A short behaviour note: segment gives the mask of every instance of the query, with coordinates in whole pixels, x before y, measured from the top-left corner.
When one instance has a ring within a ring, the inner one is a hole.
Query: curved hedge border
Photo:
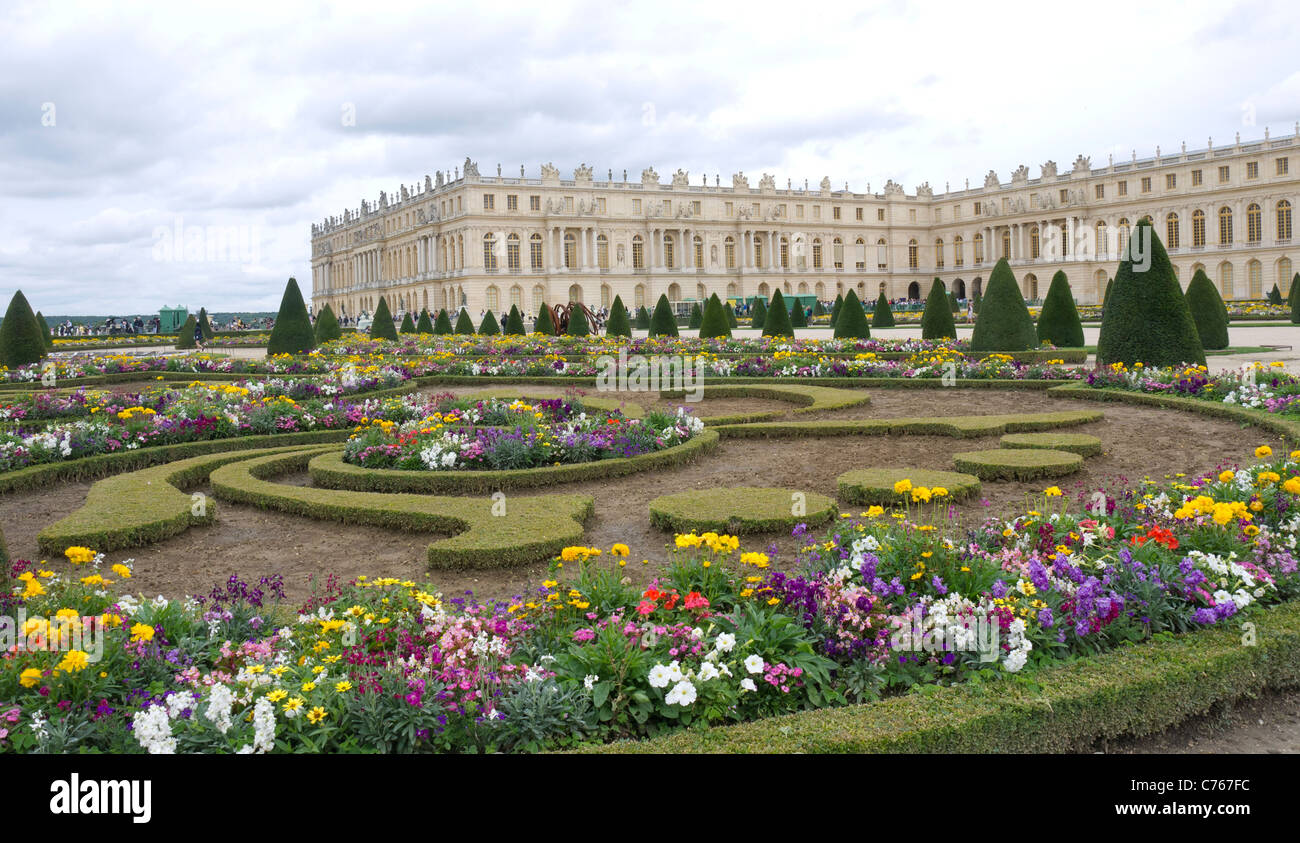
[[[1053,432],[1049,433],[1022,433],[1008,434],[1001,437],[1000,444],[1003,449],[1047,449],[1072,452],[1084,457],[1099,455],[1103,450],[1103,443],[1099,438],[1087,434]]]
[[[960,500],[980,493],[982,487],[979,478],[971,474],[911,468],[870,468],[846,472],[837,478],[838,497],[847,503],[893,505],[910,500],[910,493],[896,493],[893,488],[896,482],[907,479],[915,486],[942,487],[949,491],[946,500]]]
[[[68,546],[82,546],[108,551],[154,543],[182,533],[191,526],[211,524],[215,516],[215,501],[207,500],[196,515],[191,497],[180,489],[205,482],[213,470],[232,462],[299,449],[281,448],[231,452],[195,457],[99,480],[92,486],[82,507],[39,533],[37,540],[40,551],[53,555],[61,554]]]
[[[983,415],[920,417],[902,417],[886,419],[792,422],[769,422],[741,425],[721,425],[714,428],[723,437],[767,438],[792,438],[808,436],[875,435],[901,434],[950,436],[958,438],[969,438],[995,435],[1011,432],[1039,431],[1100,421],[1105,415],[1099,411],[1067,411],[1010,415]]]
[[[717,447],[719,436],[714,430],[707,429],[698,433],[685,443],[662,450],[633,457],[608,459],[592,462],[514,470],[439,471],[364,468],[343,462],[341,450],[325,453],[312,460],[308,469],[316,486],[328,489],[374,492],[394,492],[423,494],[449,492],[470,494],[584,481],[600,480],[684,464]]]
[[[864,392],[821,386],[800,384],[746,385],[727,385],[704,386],[704,401],[716,397],[748,397],[769,399],[799,404],[792,412],[797,414],[837,410],[862,405],[869,402],[869,395]],[[738,424],[770,419],[780,415],[782,411],[758,411],[720,416],[701,417],[707,425]],[[661,391],[660,396],[669,400],[684,398],[685,393],[681,391]]]
[[[1077,472],[1083,466],[1083,457],[1076,453],[1045,449],[1000,449],[962,452],[952,454],[954,462],[959,471],[975,475],[983,480],[1024,480],[1063,476]]]
[[[77,481],[107,476],[200,455],[269,447],[344,442],[352,434],[350,429],[234,437],[151,447],[90,456],[62,462],[35,465],[0,474],[0,494],[39,488],[61,481]]]
[[[1247,615],[1257,628],[1258,646],[1242,646],[1241,631],[1236,625],[1219,626],[1124,647],[1102,654],[1028,671],[1013,679],[989,683],[962,683],[861,705],[817,710],[705,730],[683,730],[657,738],[582,747],[582,751],[600,753],[1040,753],[1091,752],[1100,740],[1152,735],[1221,706],[1268,691],[1300,687],[1300,602],[1292,602]]]
[[[786,531],[801,523],[812,525],[823,524],[833,519],[838,510],[834,501],[823,495],[794,489],[749,487],[717,487],[682,492],[655,498],[649,505],[651,523],[658,529],[677,532],[700,531],[715,531],[734,535]],[[796,495],[804,495],[803,514],[794,514]]]
[[[1300,422],[1290,420],[1268,412],[1199,399],[1154,393],[1142,393],[1119,389],[1095,388],[1084,386],[1067,385],[1054,387],[1051,391],[1055,397],[1078,398],[1100,401],[1114,401],[1188,411],[1214,417],[1224,418],[1259,427],[1300,444]]]
[[[268,478],[303,470],[315,454],[310,450],[244,460],[218,468],[209,476],[214,494],[223,500],[319,519],[415,531],[452,534],[428,547],[428,564],[436,568],[491,568],[528,564],[556,557],[563,548],[582,540],[584,523],[595,511],[592,497],[580,495],[554,495],[494,499],[490,497],[469,498],[342,491],[268,483]],[[503,503],[504,515],[494,516],[492,507]]]

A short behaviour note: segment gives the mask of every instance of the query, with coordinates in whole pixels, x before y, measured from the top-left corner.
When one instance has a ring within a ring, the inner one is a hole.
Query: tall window
[[[864,271],[866,266],[865,254],[866,256],[865,239],[860,237],[855,240],[856,252],[855,250],[855,257],[858,258],[855,262],[855,269],[859,271]],[[842,267],[837,264],[837,269]]]
[[[1277,240],[1289,240],[1292,236],[1292,210],[1290,201],[1284,199],[1279,201],[1276,206],[1277,226]]]
[[[764,268],[763,257],[763,243],[761,238],[757,236],[753,237],[754,255],[754,264],[756,268]]]
[[[982,264],[984,259],[984,240],[982,232],[974,234],[974,260],[975,264]]]
[[[885,270],[888,265],[888,249],[885,239],[881,238],[877,242],[877,253],[878,269]]]
[[[959,235],[954,237],[954,267],[962,267],[964,263],[963,245],[964,245],[963,237]]]
[[[1250,299],[1259,299],[1263,297],[1262,284],[1262,265],[1259,260],[1253,259],[1247,264],[1248,295]]]
[[[499,293],[498,288],[494,285],[490,285],[485,292],[486,308],[491,311],[499,312]]]
[[[565,268],[572,269],[577,267],[576,248],[576,239],[573,233],[565,233],[563,238],[564,250],[564,264]]]
[[[702,237],[696,235],[693,239],[693,249],[694,265],[696,269],[704,269],[704,250]]]
[[[1118,225],[1118,244],[1119,258],[1122,260],[1126,256],[1130,230],[1130,224],[1127,218],[1120,218]]]
[[[789,269],[789,243],[788,238],[783,236],[780,240],[780,264],[783,269]]]
[[[483,236],[483,245],[484,267],[488,270],[497,270],[496,241],[495,236],[492,232]]]
[[[944,247],[944,242],[942,238],[935,240],[935,252],[936,268],[942,268],[945,266]]]
[[[644,268],[644,248],[642,239],[640,235],[634,235],[632,243],[632,264],[634,269],[640,269]]]
[[[532,311],[535,313],[540,313],[545,294],[544,289],[540,284],[533,287],[532,296]]]
[[[511,270],[520,270],[520,239],[518,235],[512,233],[507,238],[507,254],[508,268]]]
[[[1234,297],[1233,282],[1233,268],[1230,263],[1225,262],[1220,265],[1219,274],[1222,298],[1229,299]]]
[[[1003,230],[1001,239],[1002,241],[1002,252],[1001,256],[1003,259],[1010,260],[1011,252],[1011,238],[1009,228]]]
[[[664,266],[669,269],[675,268],[674,255],[674,245],[673,241],[668,235],[664,235],[663,240],[663,246]]]
[[[530,238],[530,265],[533,270],[540,270],[543,268],[543,251],[542,236],[535,232]]]
[[[1232,212],[1229,207],[1225,206],[1220,209],[1218,214],[1219,220],[1219,245],[1224,246],[1231,245],[1233,238],[1233,229]]]
[[[597,236],[597,261],[600,269],[609,269],[609,245],[607,236],[602,234]]]
[[[916,239],[911,239],[908,245],[908,264],[910,269],[915,269],[919,268],[919,248]]]
[[[1205,216],[1204,212],[1200,210],[1196,210],[1193,214],[1193,247],[1203,247],[1206,241],[1205,232]]]
[[[1176,249],[1180,247],[1179,233],[1179,218],[1177,212],[1170,212],[1166,218],[1166,246],[1172,249]]]
[[[1251,243],[1260,243],[1262,239],[1262,215],[1260,205],[1253,203],[1247,208],[1247,240]]]
[[[1290,290],[1290,286],[1293,280],[1292,269],[1292,264],[1289,258],[1282,257],[1277,263],[1277,283],[1280,291],[1285,297],[1289,297]]]
[[[812,253],[813,263],[813,268],[819,270],[823,268],[822,259],[822,243],[819,237],[813,241]]]
[[[510,302],[512,306],[520,310],[523,308],[522,299],[522,289],[517,285],[513,285],[510,290]]]
[[[735,239],[729,235],[724,242],[724,255],[727,269],[736,269]]]
[[[483,194],[483,204],[484,210],[494,210],[495,204],[494,202],[495,198],[494,194]]]
[[[1030,228],[1030,259],[1035,260],[1039,259],[1041,246],[1040,233],[1037,225]]]
[[[1104,221],[1100,221],[1095,225],[1096,237],[1096,251],[1098,259],[1103,260],[1112,260],[1114,259],[1110,251],[1109,234],[1108,229]]]

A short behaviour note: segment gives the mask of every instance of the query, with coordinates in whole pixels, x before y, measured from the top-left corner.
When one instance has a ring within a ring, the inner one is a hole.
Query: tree
[[[724,306],[715,292],[707,301],[702,316],[701,325],[699,334],[700,338],[725,338],[731,336],[731,331]]]
[[[836,298],[833,304],[831,313],[830,326],[834,327],[837,321],[845,299],[842,294],[837,294]]]
[[[762,330],[765,326],[767,318],[767,309],[765,300],[758,298],[754,300],[752,311],[751,328]]]
[[[1294,324],[1300,324],[1300,295],[1292,296],[1291,311],[1291,322]],[[1293,279],[1293,288],[1296,283]]]
[[[1102,306],[1102,320],[1104,321],[1107,306],[1109,302],[1113,285],[1113,277],[1108,279],[1104,292]]]
[[[287,282],[280,307],[267,343],[267,357],[279,354],[303,354],[309,352],[316,344],[315,334],[308,311],[295,278],[291,277]],[[206,314],[201,311],[201,317],[206,318]]]
[[[434,334],[433,320],[431,318],[427,308],[422,308],[419,319],[416,325],[416,333],[421,334]]]
[[[196,343],[194,335],[197,324],[197,320],[195,314],[189,314],[186,320],[179,330],[178,338],[174,348],[181,349],[192,349],[196,347]]]
[[[1039,343],[1048,342],[1055,346],[1065,348],[1076,348],[1084,346],[1084,337],[1081,323],[1066,274],[1059,269],[1053,277],[1043,304],[1037,325],[1037,336]]]
[[[1036,348],[1038,344],[1036,328],[1008,262],[1004,257],[998,261],[991,274],[981,302],[981,309],[973,331],[970,349],[977,352],[994,351],[1016,351]]]
[[[550,308],[544,301],[540,307],[538,316],[535,322],[534,328],[534,332],[550,336],[557,336],[557,328]]]
[[[972,300],[972,310],[975,315],[978,315],[982,302],[982,293],[977,290],[974,294]]]
[[[1300,272],[1297,272],[1293,278],[1288,293],[1287,304],[1293,306],[1296,298],[1297,298],[1297,292],[1300,291]]]
[[[370,339],[380,339],[397,340],[397,333],[393,323],[393,319],[385,298],[381,296],[376,307],[369,333]]]
[[[951,313],[955,314],[959,312],[959,303],[956,294],[950,291],[947,295]]]
[[[692,305],[687,327],[691,329],[699,329],[703,321],[703,313],[699,303],[697,302]]]
[[[660,295],[650,321],[649,336],[669,336],[676,337],[680,336],[676,323],[676,319],[665,293]]]
[[[794,330],[790,320],[790,313],[786,307],[782,291],[778,289],[774,293],[767,311],[767,315],[762,332],[762,336],[783,337],[794,337]]]
[[[457,320],[455,324],[454,333],[462,335],[471,335],[475,333],[475,328],[469,315],[466,308],[462,307]]]
[[[40,311],[37,311],[35,315],[37,326],[47,350],[53,350],[54,346],[53,337],[48,322]]]
[[[635,328],[639,330],[648,330],[651,322],[650,315],[644,304],[638,310],[635,324]]]
[[[839,316],[834,325],[834,338],[869,338],[870,333],[864,309],[854,290],[850,288],[849,292],[842,302],[839,312]]]
[[[1148,367],[1160,367],[1184,364],[1205,364],[1205,356],[1193,317],[1164,247],[1149,219],[1144,217],[1134,228],[1124,257],[1115,275],[1110,300],[1105,309],[1098,342],[1097,362],[1104,366],[1119,363],[1129,366],[1139,362]]]
[[[1187,289],[1185,296],[1203,349],[1208,350],[1222,349],[1228,347],[1229,341],[1226,311],[1218,290],[1203,269],[1197,269]]]
[[[492,311],[489,309],[486,313],[479,327],[478,333],[484,335],[497,335],[501,333],[500,327]]]
[[[36,316],[20,289],[13,295],[0,330],[0,363],[11,369],[37,362],[45,356],[47,351],[44,337],[38,328]],[[191,343],[193,329],[191,324]]]
[[[790,318],[792,328],[805,328],[808,326],[805,308],[800,300],[796,299],[792,302],[790,310]]]
[[[342,329],[330,305],[326,304],[317,315],[314,331],[317,345],[341,338],[342,334]]]
[[[739,324],[733,308],[731,302],[729,301],[725,303],[725,310],[730,329],[734,330],[738,328]]]
[[[503,332],[504,334],[521,336],[525,334],[524,326],[522,320],[522,316],[517,306],[513,304],[507,316]]]
[[[626,308],[621,300],[621,296],[616,295],[611,307],[609,317],[606,324],[606,335],[611,337],[616,336],[631,338],[632,334],[632,326]]]
[[[826,311],[820,299],[816,299],[812,312],[812,317],[818,317],[826,315]]]
[[[449,335],[453,333],[453,328],[446,308],[440,310],[434,326],[434,334],[439,335]]]
[[[885,293],[884,289],[881,289],[879,296],[876,302],[872,320],[872,326],[877,328],[890,327],[895,327],[896,323],[888,300]]]
[[[566,332],[567,336],[587,336],[591,334],[590,326],[585,313],[582,307],[572,306],[570,310]]]
[[[921,322],[921,339],[956,338],[956,330],[950,303],[942,281],[936,277],[927,298]]]
[[[414,321],[409,310],[404,315],[399,331],[400,334],[412,334],[417,332],[415,321]]]
[[[1267,299],[1270,304],[1277,305],[1283,304],[1283,299],[1277,284],[1275,283],[1268,294]]]
[[[205,308],[201,308],[198,318],[198,323],[201,327],[203,337],[205,342],[215,338],[215,333]]]

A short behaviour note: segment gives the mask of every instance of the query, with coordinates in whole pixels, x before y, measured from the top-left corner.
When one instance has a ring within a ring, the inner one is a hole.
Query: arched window
[[[534,286],[532,293],[532,311],[535,315],[539,313],[544,302],[545,292],[544,287],[540,284]]]
[[[861,271],[865,271],[866,262],[865,258],[866,254],[865,243],[865,239],[860,237],[855,240],[856,252],[855,269]]]
[[[632,264],[634,269],[643,269],[645,265],[644,262],[644,247],[642,239],[640,235],[634,235],[632,243]]]
[[[1023,288],[1023,292],[1024,298],[1035,301],[1038,297],[1038,281],[1036,277],[1033,273],[1029,273],[1024,277]]]
[[[485,292],[485,299],[486,309],[494,312],[499,311],[499,293],[498,288],[494,285],[490,285]]]
[[[815,286],[815,294],[819,300],[825,299],[825,286],[823,282],[817,282]]]
[[[513,233],[507,236],[507,261],[508,269],[513,270],[520,270],[520,237]]]
[[[729,235],[724,242],[724,248],[725,264],[728,269],[736,269],[735,238]]]
[[[1226,300],[1234,297],[1233,282],[1233,268],[1231,264],[1227,262],[1223,262],[1219,268],[1219,278],[1222,298]]]
[[[693,241],[693,249],[694,265],[696,269],[704,269],[704,256],[703,239],[699,236],[694,236]]]
[[[1198,209],[1193,214],[1192,220],[1193,228],[1193,241],[1192,246],[1195,248],[1204,247],[1206,242],[1205,221],[1205,213]]]
[[[708,297],[704,283],[697,283],[696,295],[696,299],[701,302],[706,302]]]
[[[962,267],[964,263],[963,245],[964,245],[963,237],[959,235],[954,237],[953,248],[954,246],[954,267]]]
[[[808,294],[809,290],[807,282],[800,282],[798,286],[798,292],[800,295],[804,295]]]
[[[944,240],[940,238],[935,240],[935,259],[937,268],[942,268],[945,266],[944,245]]]
[[[573,269],[577,268],[576,238],[572,232],[566,232],[563,238],[563,246],[564,250],[563,254],[564,266],[567,269]]]
[[[819,270],[823,268],[822,259],[822,242],[820,238],[814,238],[813,243],[812,250],[813,268]]]
[[[597,247],[597,261],[599,269],[609,269],[609,247],[608,238],[603,234],[599,234],[596,239]]]
[[[1292,208],[1291,203],[1284,199],[1277,202],[1276,207],[1276,227],[1278,240],[1290,240],[1292,236]]]
[[[570,286],[568,293],[569,301],[572,302],[583,303],[583,288],[579,284],[574,284]]]
[[[497,269],[496,241],[495,234],[489,233],[484,235],[483,240],[483,254],[484,266],[486,270],[493,271]]]
[[[645,306],[645,286],[642,284],[637,284],[634,289],[634,305],[638,310]]]
[[[1277,285],[1285,298],[1289,298],[1290,290],[1290,286],[1293,280],[1292,271],[1292,263],[1289,258],[1283,257],[1278,260],[1277,265]]]
[[[737,285],[733,282],[729,282],[726,289],[726,292],[728,299],[736,297],[737,293]]]
[[[1030,231],[1030,260],[1039,260],[1041,251],[1041,238],[1038,226],[1031,226]],[[1098,226],[1099,231],[1103,228],[1100,222]]]
[[[664,262],[664,266],[669,269],[673,269],[675,266],[674,242],[670,236],[666,234],[663,237],[662,243]]]
[[[1233,227],[1232,212],[1229,207],[1224,206],[1218,211],[1219,225],[1219,244],[1222,246],[1230,246],[1233,240]]]
[[[769,286],[766,282],[762,282],[759,286],[759,295],[766,299],[770,297],[770,290]]]
[[[1259,299],[1263,298],[1262,282],[1262,264],[1258,259],[1253,259],[1248,262],[1247,267],[1248,295],[1250,299]]]
[[[984,259],[984,239],[982,233],[976,233],[973,238],[974,248],[974,260],[975,264],[982,264]]]
[[[1176,212],[1170,212],[1166,218],[1166,246],[1170,249],[1177,249],[1180,245],[1179,216]]]
[[[1118,259],[1122,260],[1126,258],[1130,231],[1130,224],[1128,218],[1121,218],[1118,223],[1118,235],[1117,239],[1118,253]]]
[[[787,237],[782,236],[779,243],[780,253],[780,265],[782,269],[789,269],[789,241]]]
[[[533,270],[541,270],[543,267],[543,251],[542,236],[538,233],[534,233],[530,238],[530,265]]]
[[[1247,207],[1247,242],[1254,244],[1259,244],[1262,240],[1262,215],[1260,205],[1253,203]]]
[[[915,269],[919,268],[919,248],[916,239],[910,239],[908,246],[908,264],[910,269]]]
[[[879,269],[886,269],[888,265],[888,251],[885,239],[881,238],[877,242],[877,260]]]
[[[1003,259],[1010,260],[1011,252],[1011,240],[1010,229],[1008,228],[1002,231],[1001,241],[1002,243],[1002,252],[1001,256]]]
[[[522,298],[522,290],[520,286],[516,284],[511,287],[510,292],[510,303],[513,307],[522,311],[523,307]]]
[[[675,302],[680,300],[681,296],[680,286],[675,282],[670,284],[667,293],[668,298],[670,302]]]

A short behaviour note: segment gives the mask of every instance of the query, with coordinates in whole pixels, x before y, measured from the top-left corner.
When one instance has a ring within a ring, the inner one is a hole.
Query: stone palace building
[[[830,299],[853,288],[861,298],[923,298],[936,275],[961,298],[981,290],[997,258],[1008,258],[1026,299],[1040,299],[1056,270],[1065,270],[1079,303],[1099,303],[1133,223],[1151,216],[1185,288],[1197,268],[1204,268],[1226,299],[1261,299],[1275,283],[1285,295],[1293,274],[1293,215],[1300,198],[1300,128],[1293,135],[1250,142],[1176,151],[1097,166],[1081,154],[1065,172],[1048,160],[1034,179],[1023,164],[1005,182],[991,169],[980,186],[937,193],[926,183],[910,195],[891,179],[879,193],[834,189],[828,177],[816,185],[778,187],[772,175],[763,175],[754,187],[743,172],[732,175],[727,186],[679,170],[665,183],[652,167],[633,182],[610,171],[602,181],[584,164],[567,180],[550,164],[535,178],[482,175],[473,161],[399,192],[312,225],[312,309],[328,304],[341,317],[372,313],[382,295],[393,311],[448,308],[536,313],[542,302],[581,301],[592,307],[608,306],[618,294],[629,307],[652,306],[662,292],[673,302],[772,295],[774,289]]]

